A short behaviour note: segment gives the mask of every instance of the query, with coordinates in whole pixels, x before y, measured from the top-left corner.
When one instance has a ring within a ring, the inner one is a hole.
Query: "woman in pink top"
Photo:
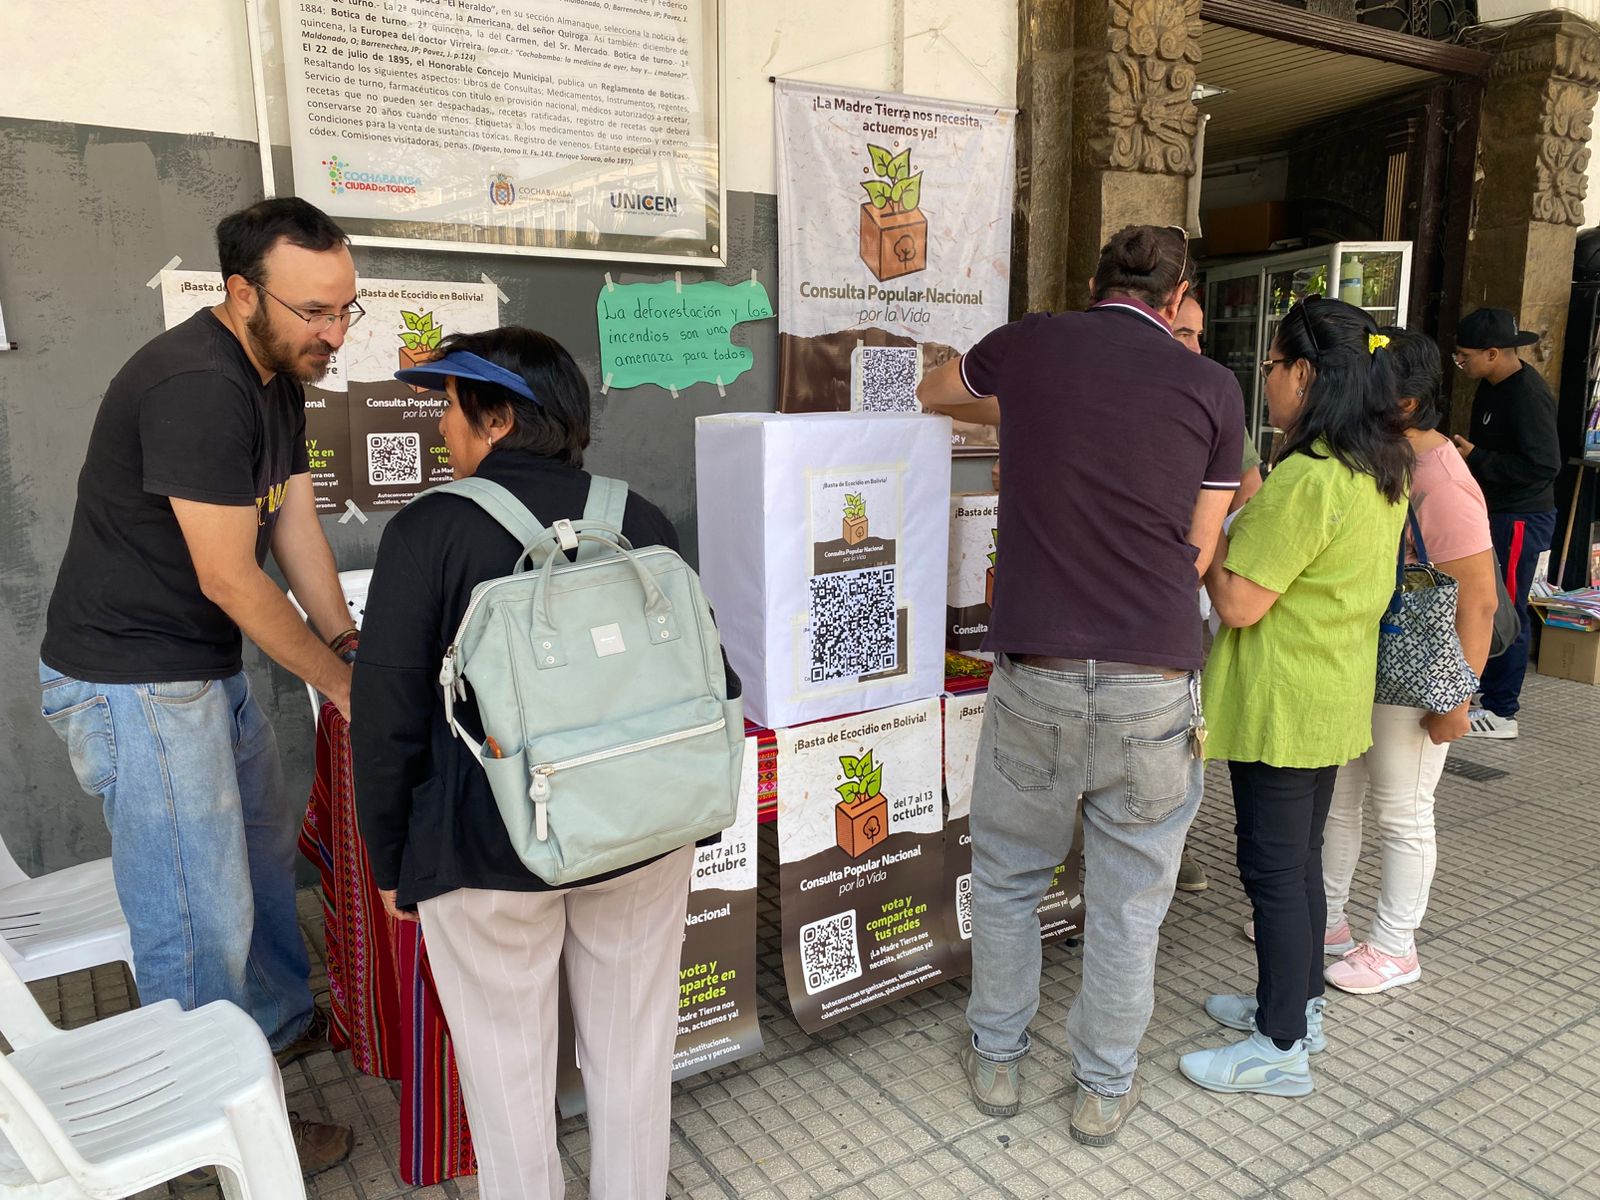
[[[1373,747],[1339,771],[1325,831],[1323,864],[1327,911],[1326,951],[1348,950],[1324,971],[1326,982],[1349,993],[1371,994],[1417,980],[1421,974],[1414,936],[1425,912],[1436,861],[1434,794],[1451,742],[1465,735],[1470,727],[1467,703],[1444,715],[1380,703],[1373,708]],[[1421,335],[1387,328],[1402,407],[1411,419],[1407,435],[1417,456],[1410,498],[1434,565],[1458,581],[1457,630],[1467,662],[1481,675],[1487,660],[1497,599],[1494,558],[1486,506],[1481,490],[1450,441],[1436,430],[1445,412],[1440,397],[1441,363],[1436,344]],[[1345,909],[1360,852],[1364,798],[1369,796],[1380,831],[1382,883],[1369,940],[1353,944]]]

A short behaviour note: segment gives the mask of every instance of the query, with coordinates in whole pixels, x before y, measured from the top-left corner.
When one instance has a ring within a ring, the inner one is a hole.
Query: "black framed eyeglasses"
[[[359,304],[354,302],[346,308],[334,312],[306,314],[278,297],[259,282],[251,281],[253,286],[299,318],[314,332],[324,332],[341,323],[347,330],[359,322],[365,313]]]

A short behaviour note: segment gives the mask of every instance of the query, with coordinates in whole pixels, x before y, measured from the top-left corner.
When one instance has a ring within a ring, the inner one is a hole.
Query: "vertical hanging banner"
[[[900,996],[933,985],[951,973],[939,912],[944,841],[940,781],[940,701],[932,699],[778,732],[778,827],[783,957],[791,1004],[799,1026],[810,1033]]]
[[[963,352],[1008,318],[1016,110],[782,80],[776,81],[776,138],[779,163],[780,411],[916,411],[915,388],[922,373]],[[953,440],[957,452],[992,452],[996,445],[991,427],[957,423]]]
[[[972,851],[970,821],[974,779],[987,700],[986,692],[947,696],[944,702],[944,778],[948,808],[945,835],[945,893],[948,898],[949,936],[956,975],[971,970],[972,906]],[[1066,860],[1058,867],[1037,911],[1043,943],[1082,935],[1084,918],[1082,891],[1082,837],[1080,829]]]
[[[333,353],[323,378],[305,385],[306,444],[318,515],[332,515],[342,512],[351,496],[350,433],[344,366],[346,355],[343,350]],[[225,295],[222,278],[218,272],[165,270],[159,273],[165,324],[169,329],[224,301]]]
[[[759,1052],[763,1044],[756,1013],[756,932],[758,749],[756,737],[746,738],[736,820],[713,844],[697,848],[688,902],[680,970],[679,1030],[674,1057],[674,1079],[680,1079]]]

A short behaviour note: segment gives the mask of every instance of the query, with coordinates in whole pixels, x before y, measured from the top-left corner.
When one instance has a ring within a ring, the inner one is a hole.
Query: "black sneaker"
[[[330,1018],[328,1011],[319,1005],[314,1007],[312,1017],[305,1030],[295,1041],[274,1054],[280,1070],[308,1055],[332,1049],[329,1038]]]

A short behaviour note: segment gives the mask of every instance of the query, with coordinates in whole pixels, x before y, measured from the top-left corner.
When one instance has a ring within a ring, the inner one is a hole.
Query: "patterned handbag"
[[[1408,510],[1408,523],[1419,563],[1407,564],[1404,534],[1398,551],[1397,580],[1394,596],[1380,626],[1375,702],[1417,708],[1437,713],[1452,712],[1478,688],[1478,678],[1464,658],[1456,630],[1457,580],[1432,566],[1414,510]]]

